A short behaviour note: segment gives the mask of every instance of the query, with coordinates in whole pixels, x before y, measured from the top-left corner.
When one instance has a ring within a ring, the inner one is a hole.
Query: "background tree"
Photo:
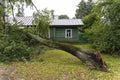
[[[33,25],[36,25],[35,32],[35,33],[44,38],[47,38],[48,37],[49,25],[50,23],[53,19],[53,15],[54,11],[53,10],[49,10],[45,8],[44,10],[37,12],[36,11],[33,15],[34,19],[33,21]]]
[[[97,19],[97,15],[94,11],[93,13],[91,13],[83,18],[82,20],[84,24],[84,28],[89,28],[91,25],[92,27],[92,25]]]
[[[33,5],[32,0],[1,0],[0,3],[1,5],[0,6],[1,10],[0,8],[1,15],[0,16],[2,18],[0,18],[2,22],[1,26],[2,25],[3,34],[4,33],[6,33],[8,29],[8,25],[7,27],[6,22],[9,22],[7,21],[6,21],[6,17],[7,17],[12,14],[12,15],[15,20],[14,15],[14,9],[16,8],[20,9],[17,11],[22,14],[23,11],[23,7],[21,5],[25,4],[27,6],[32,6]],[[22,10],[20,10],[21,8]],[[17,6],[16,7],[16,5],[17,5]]]
[[[89,22],[91,23],[91,27],[89,27],[86,31],[89,35],[89,39],[92,40],[97,49],[104,52],[109,53],[120,53],[120,49],[119,51],[120,47],[120,22],[119,24],[120,20],[120,1],[115,0],[117,1],[111,0],[112,1],[107,0],[105,1],[99,2],[96,6],[94,10],[94,13],[98,14],[92,18],[97,18],[93,21],[95,22]],[[86,18],[86,22],[89,21],[90,18],[88,18],[88,21]]]
[[[25,16],[24,15],[24,4],[20,5],[17,5],[18,7],[17,11],[16,16],[21,17]]]
[[[81,19],[90,13],[93,7],[93,3],[92,0],[88,0],[88,2],[86,2],[83,0],[78,4],[77,8],[78,6],[78,9],[76,9],[76,15],[75,13],[76,18]]]
[[[59,19],[68,19],[70,18],[66,15],[61,15],[60,14]]]

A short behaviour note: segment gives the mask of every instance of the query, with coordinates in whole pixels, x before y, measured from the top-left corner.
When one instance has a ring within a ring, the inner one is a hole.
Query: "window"
[[[65,38],[72,38],[72,29],[65,29]]]

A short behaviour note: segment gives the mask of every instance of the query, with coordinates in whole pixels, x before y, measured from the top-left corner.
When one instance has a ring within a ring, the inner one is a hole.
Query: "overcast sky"
[[[65,14],[69,16],[71,18],[73,18],[75,16],[75,12],[77,8],[77,6],[81,0],[33,0],[33,2],[37,7],[37,8],[41,10],[45,8],[49,9],[50,10],[54,10],[54,14],[57,15]],[[25,16],[32,16],[32,14],[34,10],[26,9],[25,10]]]

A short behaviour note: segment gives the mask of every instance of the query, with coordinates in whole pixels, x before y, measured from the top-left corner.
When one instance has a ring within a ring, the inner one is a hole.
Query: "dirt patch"
[[[19,76],[16,76],[17,71],[15,66],[0,66],[0,80],[25,80],[25,79]]]

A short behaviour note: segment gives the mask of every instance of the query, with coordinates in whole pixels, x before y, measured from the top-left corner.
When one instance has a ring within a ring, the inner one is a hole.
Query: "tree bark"
[[[84,63],[89,62],[97,69],[102,70],[100,71],[105,71],[106,73],[107,69],[107,65],[106,64],[102,59],[100,52],[97,53],[99,54],[94,54],[94,53],[81,48],[76,47],[71,45],[67,43],[64,43],[50,40],[46,39],[44,39],[36,35],[34,35],[30,33],[27,34],[28,37],[33,39],[47,46],[59,49],[63,50],[71,54],[79,59]]]

